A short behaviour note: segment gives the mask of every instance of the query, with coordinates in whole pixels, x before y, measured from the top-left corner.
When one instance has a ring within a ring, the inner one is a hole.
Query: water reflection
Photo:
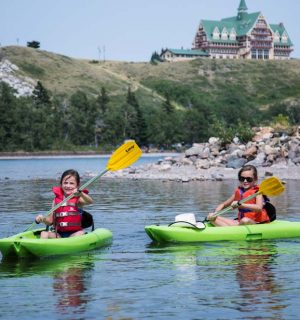
[[[262,305],[264,306],[263,310],[267,313],[272,313],[272,319],[281,319],[280,311],[286,307],[276,296],[282,291],[282,287],[276,282],[276,278],[273,270],[276,265],[276,260],[278,253],[276,244],[274,243],[263,242],[259,243],[253,242],[255,243],[249,243],[247,247],[243,248],[242,254],[235,257],[236,263],[236,278],[240,288],[240,300],[241,304],[239,310],[244,313],[252,312],[257,309],[258,305]]]
[[[44,276],[48,276],[50,281],[49,285],[52,286],[55,308],[59,314],[73,314],[74,311],[77,314],[81,314],[86,311],[87,303],[93,298],[89,292],[95,265],[95,257],[89,254],[81,256],[73,256],[39,260],[30,260],[26,259],[20,260],[4,260],[0,265],[0,279],[2,278],[33,277],[42,275]]]
[[[53,291],[57,301],[56,303],[57,311],[63,314],[71,312],[75,309],[77,313],[84,313],[86,309],[86,306],[91,297],[87,292],[90,286],[93,268],[94,267],[93,263],[89,263],[82,266],[73,266],[61,271],[56,272],[53,276]]]
[[[216,308],[226,308],[230,305],[234,306],[234,309],[248,315],[252,314],[254,318],[260,316],[268,315],[269,319],[282,319],[284,312],[288,305],[285,301],[279,298],[284,290],[280,282],[280,277],[277,282],[276,264],[277,265],[278,250],[276,242],[258,241],[260,242],[243,242],[239,243],[231,242],[221,242],[209,244],[149,244],[145,252],[152,255],[155,260],[158,254],[162,259],[161,264],[173,269],[176,282],[192,287],[194,283],[200,283],[207,288],[213,285],[217,290],[221,290],[218,295],[220,299],[224,290],[223,299],[217,302],[207,300],[205,303],[207,307]],[[203,300],[198,302],[203,305]],[[238,283],[238,288],[234,285]]]

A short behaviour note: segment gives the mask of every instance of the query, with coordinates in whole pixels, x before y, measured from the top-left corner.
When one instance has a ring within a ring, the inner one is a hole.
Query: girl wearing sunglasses
[[[210,213],[208,216],[208,220],[216,226],[232,226],[252,224],[262,223],[266,223],[270,222],[270,220],[266,210],[264,207],[264,199],[262,195],[258,195],[250,200],[246,202],[241,204],[240,201],[241,200],[257,192],[258,192],[259,188],[256,183],[257,183],[257,168],[251,165],[247,165],[242,167],[238,173],[238,177],[240,184],[236,189],[232,195],[225,201],[219,205],[217,207],[214,213]],[[235,220],[219,216],[214,218],[215,213],[229,206],[233,206],[234,208],[238,208],[238,216]]]

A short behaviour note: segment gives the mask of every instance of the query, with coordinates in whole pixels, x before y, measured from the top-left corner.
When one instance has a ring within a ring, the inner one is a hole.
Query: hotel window
[[[264,58],[263,56],[263,58],[267,60],[268,58],[269,60],[269,51],[268,50],[264,50],[263,53]]]

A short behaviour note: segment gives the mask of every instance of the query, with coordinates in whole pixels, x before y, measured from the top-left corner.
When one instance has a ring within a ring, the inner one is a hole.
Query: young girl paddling
[[[53,187],[53,191],[55,196],[52,207],[63,201],[65,197],[67,197],[74,193],[74,197],[54,211],[51,215],[45,217],[42,215],[38,215],[35,220],[38,223],[42,222],[49,226],[53,224],[55,231],[45,231],[41,232],[41,238],[50,238],[71,237],[85,234],[81,225],[81,208],[85,205],[92,204],[93,200],[88,194],[88,190],[78,191],[80,183],[80,177],[77,171],[71,169],[64,172],[61,177],[60,186]]]
[[[238,177],[240,185],[228,199],[219,205],[217,207],[214,213],[210,213],[207,217],[210,222],[216,226],[232,226],[252,224],[262,223],[266,223],[270,222],[270,220],[266,210],[264,207],[264,199],[262,194],[258,195],[250,200],[246,202],[241,204],[239,201],[245,198],[258,192],[259,188],[256,183],[257,183],[257,168],[251,165],[246,165],[239,170]],[[217,217],[214,216],[217,212],[229,206],[233,206],[234,208],[238,208],[238,215],[237,220],[235,220],[219,216]]]

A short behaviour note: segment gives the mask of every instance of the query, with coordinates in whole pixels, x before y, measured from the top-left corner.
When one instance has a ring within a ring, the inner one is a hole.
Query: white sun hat
[[[205,228],[205,224],[201,222],[197,222],[194,213],[183,213],[185,214],[180,214],[175,216],[175,222],[172,223],[168,226],[178,227],[197,228],[201,229]]]

